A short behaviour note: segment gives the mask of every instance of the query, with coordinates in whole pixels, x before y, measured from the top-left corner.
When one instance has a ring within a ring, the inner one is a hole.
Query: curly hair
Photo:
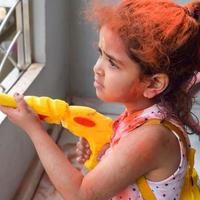
[[[144,75],[150,76],[157,73],[164,73],[168,75],[169,79],[169,84],[166,90],[155,98],[156,102],[161,102],[170,108],[179,119],[188,127],[195,132],[198,124],[191,123],[191,110],[194,98],[191,92],[192,87],[188,88],[189,84],[200,70],[200,0],[186,5],[180,5],[168,0],[123,0],[118,4],[102,4],[97,1],[93,1],[92,7],[89,13],[90,18],[96,21],[99,27],[103,26],[105,24],[109,26],[112,30],[117,31],[125,45],[129,57],[140,64],[143,76]]]

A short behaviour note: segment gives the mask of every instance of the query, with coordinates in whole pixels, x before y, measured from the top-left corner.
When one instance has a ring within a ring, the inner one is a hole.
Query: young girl
[[[194,130],[196,126],[188,120],[192,104],[192,98],[186,89],[188,84],[200,69],[199,51],[200,47],[200,1],[192,3],[187,6],[182,6],[167,0],[124,0],[116,5],[101,5],[97,3],[93,6],[92,15],[97,20],[99,27],[99,57],[94,68],[94,84],[97,96],[104,101],[113,102],[119,102],[125,105],[126,109],[113,124],[113,135],[108,149],[97,166],[84,176],[72,166],[62,152],[43,128],[37,116],[29,109],[21,95],[15,95],[17,105],[16,109],[1,107],[1,111],[8,115],[10,120],[25,131],[33,142],[46,171],[55,186],[65,200],[117,200],[121,199],[128,200],[139,200],[143,199],[136,181],[143,175],[157,200],[179,200],[187,164],[186,153],[186,147],[176,132],[174,132],[162,125],[163,121],[168,121],[182,131],[187,139],[185,127],[189,127]],[[158,119],[161,124],[145,124],[151,119]]]

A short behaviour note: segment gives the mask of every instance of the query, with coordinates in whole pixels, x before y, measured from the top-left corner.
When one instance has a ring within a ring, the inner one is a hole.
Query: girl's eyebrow
[[[121,60],[117,59],[113,56],[110,55],[104,51],[103,52],[108,58],[117,63],[121,65],[123,65],[123,62]],[[98,50],[101,54],[102,52],[102,51],[100,47],[98,47]]]

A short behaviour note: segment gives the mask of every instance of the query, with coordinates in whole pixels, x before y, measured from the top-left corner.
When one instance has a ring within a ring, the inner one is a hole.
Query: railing
[[[29,0],[0,0],[0,88],[1,92],[7,92],[14,84],[31,63],[31,56],[30,33],[29,10]]]

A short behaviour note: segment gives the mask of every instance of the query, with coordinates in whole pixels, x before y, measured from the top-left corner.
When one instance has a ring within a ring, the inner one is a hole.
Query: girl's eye
[[[112,67],[119,68],[110,58],[109,61]]]

